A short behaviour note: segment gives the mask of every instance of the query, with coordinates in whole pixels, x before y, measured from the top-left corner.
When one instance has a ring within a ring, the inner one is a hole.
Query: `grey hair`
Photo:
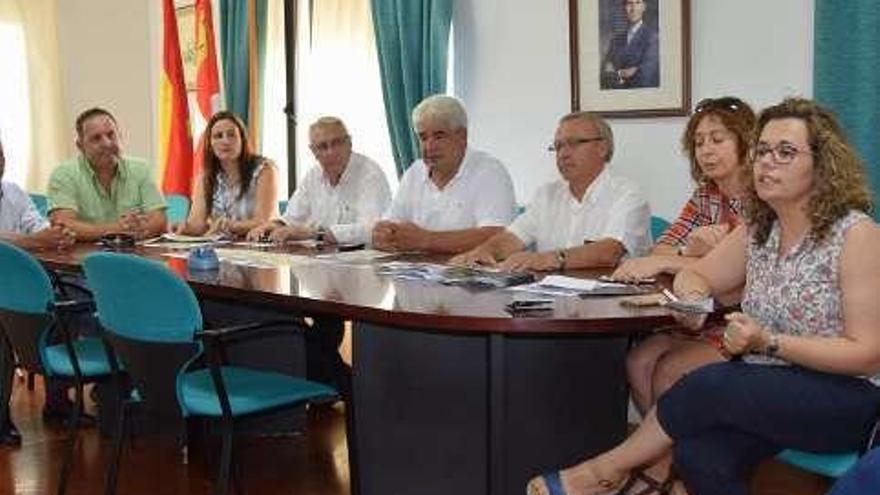
[[[468,122],[466,112],[463,105],[460,100],[451,96],[438,94],[427,97],[422,100],[413,110],[411,115],[412,123],[414,127],[419,123],[428,120],[436,121],[452,129],[467,129]]]
[[[338,127],[342,129],[347,136],[349,134],[346,127],[344,123],[340,118],[333,116],[322,116],[313,122],[309,127],[309,133],[314,132],[316,129],[326,127]]]
[[[567,114],[560,119],[559,123],[576,120],[592,123],[606,144],[607,150],[605,158],[605,163],[610,162],[613,157],[614,151],[614,139],[612,129],[604,118],[594,113],[586,111],[579,111]]]

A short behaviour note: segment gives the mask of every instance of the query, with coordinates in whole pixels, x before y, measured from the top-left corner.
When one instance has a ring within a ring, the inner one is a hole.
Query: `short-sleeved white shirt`
[[[537,190],[533,199],[522,214],[507,229],[528,246],[534,246],[538,252],[578,246],[603,239],[615,239],[626,248],[628,257],[645,255],[650,247],[650,209],[639,188],[627,179],[615,176],[604,170],[595,179],[579,202],[572,194],[567,181],[560,179],[544,185]]]
[[[42,217],[26,192],[12,182],[0,182],[0,231],[21,234],[31,234],[49,227],[48,221]]]
[[[428,167],[421,159],[414,162],[402,177],[399,187],[386,218],[397,221],[410,221],[425,229],[437,231],[445,231],[494,226],[507,226],[515,213],[515,198],[512,181],[505,167],[499,160],[484,152],[468,148],[456,174],[441,190],[430,180]]]
[[[319,164],[307,172],[302,182],[293,193],[281,220],[288,224],[294,222],[306,224],[316,228],[321,227],[330,231],[339,243],[367,243],[374,223],[382,216],[390,202],[390,189],[384,173],[376,162],[361,154],[352,153],[348,163],[336,186],[331,185]]]

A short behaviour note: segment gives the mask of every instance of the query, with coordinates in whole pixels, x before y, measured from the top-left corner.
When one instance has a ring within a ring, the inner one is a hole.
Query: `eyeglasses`
[[[789,164],[800,154],[814,154],[813,149],[802,150],[792,144],[785,142],[781,142],[776,145],[772,146],[766,143],[759,143],[750,150],[750,161],[756,162],[765,158],[768,154],[772,154],[773,162],[780,165],[785,165]]]
[[[585,144],[593,142],[604,141],[605,138],[600,136],[594,136],[596,137],[584,138],[573,138],[557,141],[548,147],[547,150],[552,153],[558,153],[568,147],[573,148]]]
[[[736,112],[745,106],[744,102],[738,98],[732,97],[724,97],[720,98],[710,98],[704,99],[697,103],[694,112],[699,113],[709,110],[722,110],[730,112]]]
[[[338,137],[324,142],[316,143],[310,145],[310,149],[315,152],[326,152],[347,143],[351,137],[347,136]]]

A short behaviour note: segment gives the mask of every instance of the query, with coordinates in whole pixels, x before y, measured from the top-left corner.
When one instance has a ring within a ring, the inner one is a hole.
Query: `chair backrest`
[[[40,214],[44,217],[46,217],[48,212],[48,200],[46,195],[35,193],[30,193],[30,197],[35,206]]]
[[[50,307],[55,298],[50,278],[41,265],[27,252],[8,243],[0,242],[0,320],[0,326],[6,339],[15,351],[22,365],[29,371],[43,373],[40,349],[45,343],[48,330],[55,319]]]
[[[670,225],[668,221],[661,217],[657,216],[652,216],[650,220],[651,224],[650,225],[652,238],[655,242],[667,229]]]
[[[50,303],[55,300],[51,281],[48,275],[38,261],[25,251],[11,244],[0,241],[0,298],[0,308],[25,313],[46,314],[49,310]]]
[[[141,407],[154,419],[153,426],[166,427],[177,434],[182,431],[182,412],[178,404],[177,378],[190,362],[201,354],[202,344],[194,340],[194,332],[202,328],[202,319],[197,300],[188,285],[163,264],[132,255],[117,253],[95,253],[85,259],[83,265],[87,280],[93,292],[98,314],[98,319],[116,356],[130,377],[131,383],[141,400]]]
[[[170,223],[180,223],[185,221],[188,216],[190,204],[190,200],[185,196],[174,194],[166,196],[167,207],[167,217]]]
[[[202,318],[196,297],[186,283],[162,264],[133,255],[117,253],[95,253],[87,256],[83,263],[87,281],[93,292],[98,314],[98,320],[105,329],[130,339],[152,342],[192,342],[195,331],[202,329]]]

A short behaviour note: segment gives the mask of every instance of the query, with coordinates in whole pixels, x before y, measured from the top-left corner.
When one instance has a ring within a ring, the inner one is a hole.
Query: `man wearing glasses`
[[[615,266],[623,255],[638,256],[645,253],[650,243],[650,209],[638,187],[628,180],[611,174],[605,167],[614,154],[613,133],[604,119],[585,111],[565,115],[560,121],[550,151],[554,153],[561,178],[539,188],[526,210],[506,229],[476,248],[452,259],[452,263],[464,265],[481,264],[495,266],[505,270],[534,270],[545,271],[578,268]]]
[[[252,241],[265,239],[280,243],[287,241],[319,238],[325,242],[340,244],[365,244],[369,242],[371,229],[387,208],[391,197],[386,177],[378,164],[366,156],[353,152],[351,138],[343,121],[336,117],[327,116],[317,119],[309,128],[310,148],[319,165],[310,169],[289,200],[286,210],[282,216],[253,229],[247,236]],[[313,328],[305,333],[307,360],[306,376],[310,379],[333,385],[347,398],[350,385],[350,369],[337,351],[344,337],[344,322],[340,317],[312,314]]]
[[[321,237],[324,242],[344,244],[365,244],[369,242],[371,228],[387,208],[390,201],[390,189],[384,174],[379,165],[371,159],[361,154],[352,152],[351,138],[342,120],[335,117],[322,117],[313,123],[309,129],[310,148],[319,165],[309,170],[300,185],[294,192],[282,217],[255,228],[247,235],[250,240],[268,239],[275,242]]]
[[[403,176],[386,219],[376,224],[373,231],[373,243],[377,248],[389,251],[414,251],[455,254],[470,250],[504,228],[512,219],[515,208],[515,199],[511,177],[500,161],[486,153],[468,147],[467,118],[463,105],[455,98],[443,95],[434,95],[423,100],[412,112],[413,126],[419,141],[422,158],[413,163]]]
[[[646,8],[645,0],[620,0],[623,6],[628,25],[626,31],[615,34],[611,41],[602,69],[601,89],[617,89],[659,87],[659,53],[658,34],[655,28],[648,25],[644,22],[644,15]]]

